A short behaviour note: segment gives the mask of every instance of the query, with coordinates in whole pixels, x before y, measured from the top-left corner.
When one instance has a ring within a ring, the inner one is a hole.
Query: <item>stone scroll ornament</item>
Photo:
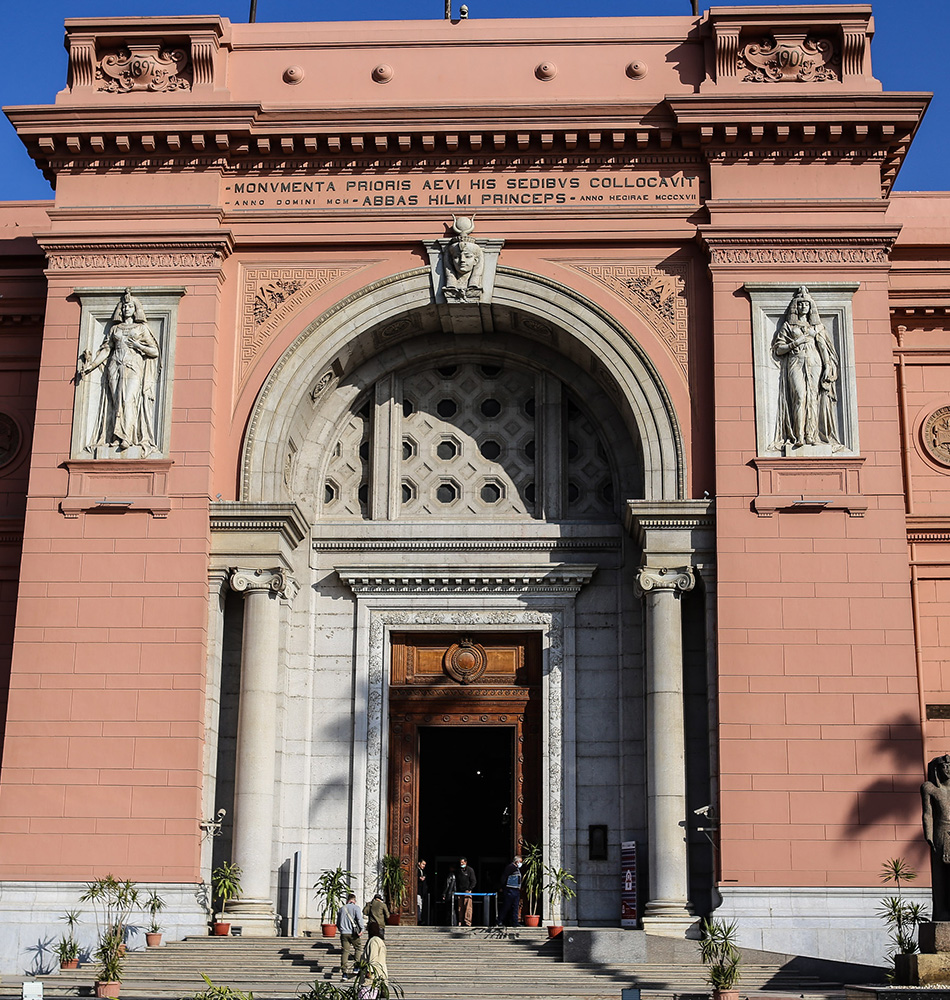
[[[145,92],[166,92],[191,89],[191,83],[183,73],[189,61],[187,52],[183,49],[162,47],[158,44],[131,44],[103,57],[97,71],[97,90],[114,93]]]
[[[950,921],[950,755],[942,755],[931,760],[928,765],[927,779],[921,786],[923,832],[931,851],[932,883],[932,920],[937,921]]]
[[[161,359],[158,341],[149,327],[142,302],[126,288],[114,310],[101,344],[94,354],[83,350],[77,372],[77,382],[97,372],[101,380],[101,400],[93,434],[86,446],[87,451],[95,452],[102,448],[114,449],[120,453],[133,448],[141,449],[141,457],[146,457],[157,448],[154,416],[158,383],[161,372]]]
[[[757,44],[748,44],[740,51],[740,61],[748,71],[742,79],[746,82],[792,82],[805,83],[835,81],[839,79],[835,49],[833,43],[827,38],[799,37],[767,37]]]
[[[448,302],[477,302],[482,298],[485,263],[485,255],[483,249],[473,240],[474,219],[465,217],[457,217],[453,215],[452,237],[443,250],[444,285],[443,292]]]
[[[837,384],[839,376],[839,358],[830,335],[821,320],[816,302],[803,284],[796,291],[772,339],[771,355],[779,369],[777,418],[774,438],[770,447],[780,451],[788,447],[828,444],[836,452],[844,449],[839,437],[837,414]]]

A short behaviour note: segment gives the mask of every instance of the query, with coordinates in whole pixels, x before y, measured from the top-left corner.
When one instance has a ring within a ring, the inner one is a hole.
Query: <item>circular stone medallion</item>
[[[443,658],[443,669],[447,675],[462,684],[469,684],[481,677],[485,673],[487,666],[487,655],[483,647],[466,639],[462,639],[459,643],[453,644],[446,652]]]
[[[927,454],[935,461],[944,466],[950,467],[950,406],[946,406],[937,410],[928,417],[921,428],[922,442]]]
[[[6,465],[13,459],[19,450],[21,437],[18,425],[10,416],[4,413],[0,413],[0,466]]]

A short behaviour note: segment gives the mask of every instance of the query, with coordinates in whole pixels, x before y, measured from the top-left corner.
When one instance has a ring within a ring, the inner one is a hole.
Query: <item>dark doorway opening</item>
[[[515,849],[513,826],[514,810],[514,756],[515,728],[507,726],[419,727],[419,856],[427,861],[431,890],[429,914],[422,915],[426,923],[450,924],[449,914],[440,901],[451,869],[457,867],[460,858],[465,857],[477,874],[476,892],[495,892],[502,871]],[[481,923],[481,899],[475,898],[475,923]]]

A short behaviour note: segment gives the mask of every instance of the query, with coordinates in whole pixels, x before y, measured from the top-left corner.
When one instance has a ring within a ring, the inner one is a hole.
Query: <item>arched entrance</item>
[[[410,272],[372,285],[319,318],[287,349],[258,396],[242,456],[242,509],[291,504],[311,527],[311,538],[286,569],[303,582],[303,595],[286,615],[297,636],[310,636],[284,657],[305,685],[293,707],[301,726],[282,762],[309,774],[301,788],[310,871],[344,855],[362,893],[372,892],[383,853],[398,853],[409,875],[421,848],[439,850],[425,801],[426,771],[439,775],[440,756],[466,753],[465,734],[436,731],[484,728],[480,753],[492,758],[493,779],[510,770],[511,827],[491,849],[489,867],[535,827],[548,863],[575,870],[584,890],[577,903],[579,919],[610,920],[616,903],[602,864],[588,856],[581,835],[590,826],[607,827],[612,850],[623,835],[660,844],[673,812],[659,816],[654,804],[686,799],[682,787],[668,793],[647,741],[669,728],[651,701],[652,649],[635,586],[644,540],[630,538],[630,503],[680,505],[685,481],[682,441],[667,393],[649,359],[628,332],[577,293],[542,278],[499,268],[492,306],[483,310],[480,332],[447,333],[440,307],[432,306],[427,271]],[[535,658],[537,675],[525,685],[499,671],[484,684],[453,676],[444,663],[449,648],[476,642],[489,658],[520,636]],[[685,849],[664,854],[657,885],[673,870],[662,905],[685,912]],[[438,648],[439,669],[400,680],[399,662],[408,649]],[[655,593],[692,587],[692,576],[659,570],[646,586]],[[661,520],[667,535],[678,514],[667,511]],[[465,844],[450,846],[445,854],[475,852]],[[511,732],[492,743],[488,731],[507,728]],[[535,786],[519,799],[518,784]]]

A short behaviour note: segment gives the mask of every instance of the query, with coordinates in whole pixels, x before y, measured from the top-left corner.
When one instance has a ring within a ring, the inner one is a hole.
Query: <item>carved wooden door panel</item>
[[[514,841],[507,849],[514,850],[521,842],[537,840],[540,829],[540,769],[541,745],[540,684],[540,636],[535,633],[408,633],[392,635],[392,667],[390,691],[390,725],[388,851],[399,856],[411,887],[401,913],[404,923],[416,923],[414,875],[419,843],[420,729],[427,727],[510,727],[514,734],[512,810]]]

